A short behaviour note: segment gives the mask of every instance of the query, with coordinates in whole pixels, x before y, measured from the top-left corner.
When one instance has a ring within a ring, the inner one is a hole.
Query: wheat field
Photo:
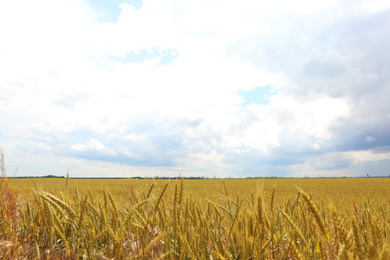
[[[47,179],[10,179],[2,178],[0,182],[0,258],[5,259],[389,259],[390,178],[332,179],[229,179],[190,180],[176,179],[171,180],[135,179],[114,180],[53,178]]]

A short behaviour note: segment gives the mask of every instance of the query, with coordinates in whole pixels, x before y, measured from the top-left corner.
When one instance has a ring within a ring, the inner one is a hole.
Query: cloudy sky
[[[182,0],[36,0],[0,1],[0,145],[5,155],[9,176],[19,167],[17,176],[65,175],[68,169],[73,177],[146,176],[177,176],[179,167],[183,176],[235,177],[258,176],[342,176],[390,175],[390,2],[386,0],[321,1],[311,0],[238,1]]]

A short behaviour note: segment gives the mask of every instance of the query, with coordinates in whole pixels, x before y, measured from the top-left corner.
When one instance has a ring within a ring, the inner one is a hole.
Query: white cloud
[[[345,153],[348,157],[352,158],[355,163],[366,162],[371,161],[390,160],[390,152],[380,153],[376,153],[372,151],[368,150],[369,151],[353,151],[345,152],[344,155]]]
[[[390,81],[387,46],[389,23],[386,15],[388,4],[382,1],[297,1],[215,1],[171,1],[145,0],[142,8],[135,10],[131,5],[123,4],[117,22],[111,23],[100,22],[94,10],[84,1],[39,1],[0,2],[0,68],[2,75],[0,82],[0,111],[4,119],[0,123],[0,133],[13,141],[8,143],[11,149],[27,147],[55,156],[65,155],[77,160],[86,167],[88,161],[77,158],[82,154],[84,158],[110,161],[105,167],[121,167],[115,163],[137,165],[132,171],[150,173],[147,164],[151,167],[165,163],[163,173],[179,166],[185,171],[195,173],[199,170],[214,172],[233,171],[240,167],[254,169],[266,160],[271,160],[276,171],[282,163],[287,171],[298,171],[301,154],[332,154],[335,150],[366,149],[387,145],[388,100],[390,93],[386,87]],[[238,91],[252,89],[258,86],[270,86],[275,92],[267,106],[253,105],[243,107]],[[128,62],[126,54],[139,55],[153,50],[174,50],[177,55],[173,62],[161,66],[159,55],[139,62]],[[251,159],[235,162],[228,159],[231,154],[248,155]],[[330,161],[336,161],[336,157],[330,156]]]
[[[91,139],[88,143],[87,145],[81,144],[75,144],[71,146],[71,150],[82,152],[90,150],[94,150],[100,153],[114,156],[116,155],[115,151],[106,147],[99,141],[95,139]]]
[[[363,2],[363,7],[367,10],[371,12],[376,12],[388,9],[389,7],[390,9],[390,4],[388,1],[384,0],[377,0],[371,1],[373,0],[368,0]]]

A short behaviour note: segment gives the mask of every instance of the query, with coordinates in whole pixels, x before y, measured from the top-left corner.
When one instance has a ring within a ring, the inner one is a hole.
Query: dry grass
[[[386,179],[279,180],[127,180],[15,179],[9,180],[2,178],[0,182],[0,259],[27,258],[32,259],[182,259],[388,259],[389,255],[389,188],[390,181]]]

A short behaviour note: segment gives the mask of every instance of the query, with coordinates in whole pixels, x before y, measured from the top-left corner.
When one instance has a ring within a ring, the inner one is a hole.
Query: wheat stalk
[[[290,225],[293,227],[296,232],[298,236],[304,244],[305,245],[307,245],[307,242],[305,238],[299,229],[294,223],[288,215],[281,209],[282,214]]]

